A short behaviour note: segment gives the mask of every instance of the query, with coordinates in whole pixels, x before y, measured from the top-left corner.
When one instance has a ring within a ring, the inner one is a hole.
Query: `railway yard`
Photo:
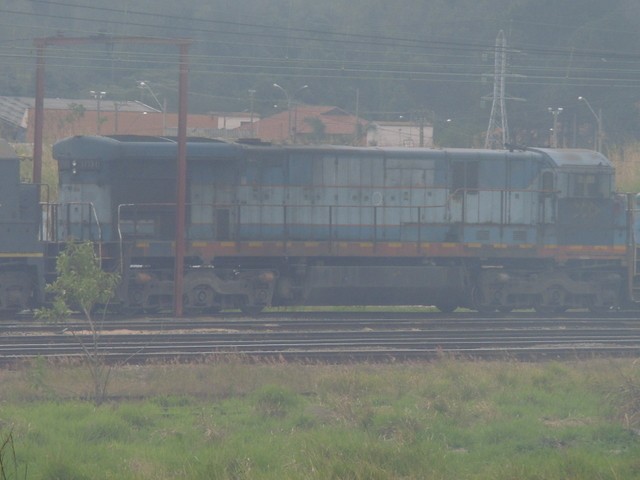
[[[38,321],[26,315],[0,320],[0,378],[5,425],[10,425],[20,463],[38,478],[466,478],[490,479],[545,478],[636,478],[639,446],[636,359],[640,353],[640,324],[636,313],[612,311],[600,316],[580,310],[548,318],[532,311],[485,315],[466,311],[446,314],[429,311],[269,312],[250,318],[235,313],[179,319],[172,316],[109,317],[100,325],[99,358],[110,362],[100,401],[91,369],[97,364],[87,323],[78,318],[57,325]],[[64,467],[64,476],[49,474]],[[65,455],[51,459],[57,450]]]
[[[251,361],[276,359],[287,361],[340,363],[359,361],[387,362],[433,359],[444,355],[477,359],[503,359],[538,360],[628,356],[640,355],[640,322],[635,313],[611,311],[605,316],[585,312],[568,313],[554,318],[542,318],[533,312],[518,312],[497,317],[470,312],[447,314],[437,313],[359,312],[267,313],[255,318],[242,317],[232,314],[184,319],[167,316],[131,318],[107,318],[101,326],[98,347],[101,355],[115,363],[145,363],[155,361],[179,361],[184,362],[233,356]],[[29,317],[19,316],[2,320],[0,324],[0,362],[6,366],[38,357],[51,359],[83,356],[82,345],[92,341],[83,321],[69,321],[62,326],[38,322]]]

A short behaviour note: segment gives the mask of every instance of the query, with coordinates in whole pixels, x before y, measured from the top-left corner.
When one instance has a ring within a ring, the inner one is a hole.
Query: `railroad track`
[[[605,318],[589,316],[584,313],[574,313],[557,318],[540,318],[530,312],[496,318],[467,313],[449,315],[417,313],[333,313],[306,313],[269,314],[253,319],[230,315],[177,320],[170,317],[123,319],[110,318],[104,321],[98,345],[100,353],[110,361],[142,363],[155,360],[179,359],[184,361],[209,357],[234,356],[256,359],[281,359],[293,361],[397,361],[431,359],[445,355],[490,359],[513,358],[530,360],[575,358],[599,356],[640,356],[640,320],[628,314],[613,312]],[[80,341],[88,345],[91,341],[82,321],[72,321],[63,326],[16,319],[0,322],[0,362],[5,364],[24,361],[36,357],[56,358],[83,357]]]

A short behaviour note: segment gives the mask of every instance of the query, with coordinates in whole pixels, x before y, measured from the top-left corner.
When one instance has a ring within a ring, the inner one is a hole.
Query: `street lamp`
[[[553,115],[553,126],[551,134],[551,148],[558,148],[558,118],[559,114],[563,112],[563,107],[551,108],[553,107],[548,107],[548,111]]]
[[[254,100],[256,92],[256,90],[254,89],[250,89],[248,90],[250,97],[250,137],[253,138],[254,136]]]
[[[100,135],[101,125],[101,101],[103,97],[108,93],[104,91],[97,91],[91,90],[89,93],[92,95],[95,100],[96,98],[97,106],[97,135]]]
[[[166,97],[165,100],[165,104],[161,103],[155,93],[151,88],[147,81],[137,81],[138,86],[143,92],[146,88],[151,95],[159,107],[160,111],[162,114],[163,125],[162,134],[165,135],[166,133]]]
[[[588,100],[584,96],[579,96],[577,100],[584,101],[587,106],[596,119],[597,123],[597,133],[595,145],[598,152],[601,152],[602,146],[603,133],[602,116],[601,109],[598,115],[592,107]]]
[[[291,115],[292,115],[291,108],[292,104],[295,100],[295,96],[301,91],[309,87],[308,85],[304,85],[296,90],[294,92],[291,96],[288,91],[278,84],[273,82],[273,87],[277,88],[283,92],[285,96],[287,101],[288,117],[288,134],[290,142],[295,143],[295,136],[297,128],[297,125],[292,126]],[[295,120],[297,124],[297,118]]]

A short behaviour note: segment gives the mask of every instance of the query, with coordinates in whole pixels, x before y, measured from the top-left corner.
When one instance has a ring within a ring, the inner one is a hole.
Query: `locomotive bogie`
[[[496,310],[501,311],[526,308],[533,308],[542,313],[558,313],[577,308],[586,308],[596,311],[603,311],[619,305],[622,298],[623,286],[623,269],[588,271],[563,269],[539,270],[534,267],[524,270],[484,269],[475,276],[472,308],[485,311]]]

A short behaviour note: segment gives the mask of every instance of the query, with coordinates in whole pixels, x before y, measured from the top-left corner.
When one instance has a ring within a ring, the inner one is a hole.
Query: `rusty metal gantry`
[[[174,287],[174,312],[177,317],[181,317],[183,313],[183,272],[184,268],[186,201],[186,134],[188,103],[188,49],[193,40],[188,39],[178,39],[155,37],[97,35],[86,37],[70,37],[58,36],[34,39],[36,50],[36,84],[33,163],[33,184],[41,184],[42,178],[43,131],[44,123],[45,67],[45,50],[47,46],[70,46],[99,43],[151,44],[160,45],[175,45],[179,47],[180,54],[179,65],[178,133],[178,147],[176,193],[177,197],[176,220]]]

